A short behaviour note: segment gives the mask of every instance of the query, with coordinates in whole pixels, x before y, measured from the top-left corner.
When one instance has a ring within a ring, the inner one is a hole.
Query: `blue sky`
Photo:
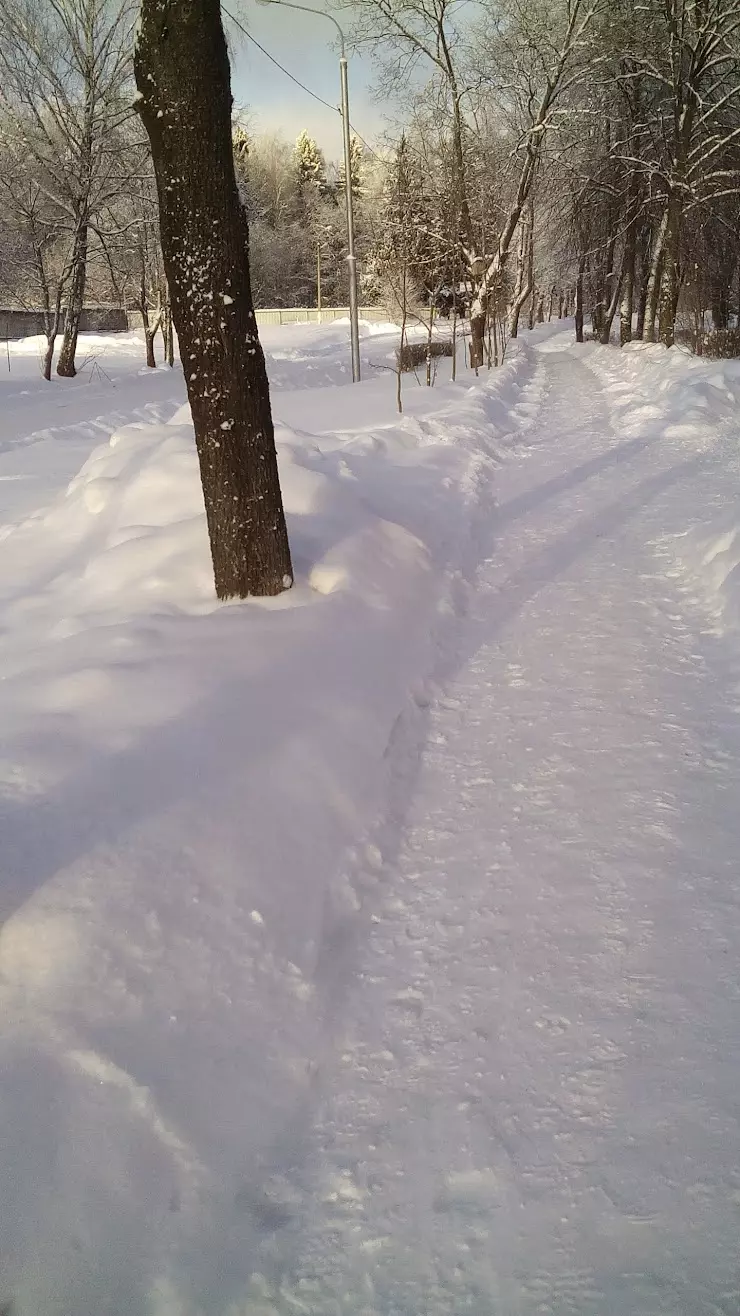
[[[287,78],[273,65],[246,38],[229,26],[232,60],[232,86],[235,103],[248,109],[255,132],[280,133],[290,141],[304,128],[316,138],[329,159],[338,159],[341,153],[341,123],[339,115],[320,105]],[[253,0],[240,0],[233,10],[239,19],[265,48],[300,80],[331,104],[339,104],[338,51],[335,44],[333,27],[328,21],[274,5],[262,7]],[[370,90],[372,71],[370,60],[350,53],[350,82],[351,118],[359,133],[372,143],[383,129],[382,108],[373,100]]]

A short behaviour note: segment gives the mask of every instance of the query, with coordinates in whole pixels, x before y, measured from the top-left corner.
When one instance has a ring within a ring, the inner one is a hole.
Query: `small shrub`
[[[676,330],[675,339],[676,343],[688,347],[690,351],[696,355],[719,359],[730,359],[740,357],[740,328],[732,328],[721,330],[711,330],[698,335],[695,329],[684,326]]]
[[[453,357],[453,348],[451,340],[441,339],[434,339],[431,343],[423,342],[404,343],[403,348],[399,347],[396,353],[397,365],[402,372],[408,372],[425,365],[429,354],[430,358]]]
[[[740,327],[721,330],[713,330],[705,334],[703,338],[703,355],[713,358],[720,358],[724,359],[740,357]]]

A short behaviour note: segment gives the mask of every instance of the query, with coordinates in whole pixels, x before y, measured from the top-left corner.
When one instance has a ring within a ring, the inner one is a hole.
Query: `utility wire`
[[[335,112],[340,113],[339,109],[336,105],[332,105],[300,81],[259,43],[240,21],[223,5],[223,11],[230,20],[256,48],[285,75],[311,97],[325,107]]]
[[[341,115],[341,110],[337,105],[332,105],[299,80],[268,51],[254,37],[246,28],[226,7],[222,5],[223,11],[227,17],[268,60],[303,91],[326,108]],[[367,151],[385,167],[389,166],[388,161],[383,159],[369,144],[350,122],[350,127],[355,137],[360,141]]]

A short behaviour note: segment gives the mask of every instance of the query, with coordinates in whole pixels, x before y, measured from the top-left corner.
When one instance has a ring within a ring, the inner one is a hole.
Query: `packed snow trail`
[[[524,451],[496,474],[498,510],[463,630],[458,673],[430,710],[428,739],[405,832],[381,876],[385,886],[344,1023],[341,1058],[325,1079],[325,1103],[314,1137],[314,1187],[300,1236],[268,1241],[255,1300],[282,1287],[311,1312],[392,1316],[532,1316],[536,1313],[611,1316],[705,1316],[740,1312],[740,808],[740,744],[735,696],[695,607],[663,574],[655,543],[721,499],[723,482],[739,479],[709,445],[620,436],[613,427],[608,396],[593,371],[569,354],[542,352],[546,397]]]

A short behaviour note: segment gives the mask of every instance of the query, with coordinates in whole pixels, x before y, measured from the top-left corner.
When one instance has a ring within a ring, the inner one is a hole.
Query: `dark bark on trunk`
[[[470,325],[471,334],[470,351],[470,366],[477,371],[485,364],[485,341],[487,316],[485,308],[482,315],[471,316]]]
[[[43,377],[47,382],[51,381],[53,360],[55,348],[56,337],[56,333],[47,336],[47,346],[44,354],[43,367]]]
[[[649,230],[640,235],[637,246],[637,255],[639,259],[640,275],[636,325],[634,336],[639,342],[644,336],[648,294],[651,249],[650,234]]]
[[[529,309],[528,326],[529,330],[532,331],[536,322],[537,306],[537,299],[538,295],[535,287],[532,287]]]
[[[174,329],[172,316],[170,312],[167,317],[166,334],[166,357],[167,363],[170,368],[174,368]]]
[[[75,239],[69,293],[66,309],[62,344],[57,365],[57,376],[71,378],[77,374],[75,361],[80,322],[84,303],[87,268],[88,232],[87,223],[80,223]]]
[[[196,436],[217,593],[220,598],[278,594],[292,584],[293,576],[278,473],[267,375],[253,308],[249,269],[247,220],[238,196],[232,154],[230,70],[218,0],[183,0],[169,16],[158,0],[142,0],[139,35],[135,52],[135,78],[141,97],[138,106],[151,143],[159,200],[162,249]]]
[[[575,297],[575,319],[576,341],[583,344],[584,338],[584,312],[583,297],[584,279],[586,263],[586,257],[582,254],[579,264],[576,286]]]
[[[726,293],[723,291],[715,294],[715,299],[712,303],[711,310],[713,328],[716,330],[724,330],[728,329],[730,311],[729,300],[729,287]]]

